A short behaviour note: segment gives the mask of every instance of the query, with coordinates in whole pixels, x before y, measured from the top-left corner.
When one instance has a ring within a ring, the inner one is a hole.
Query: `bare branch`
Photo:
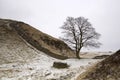
[[[72,18],[74,17],[69,17],[65,20],[67,21],[63,23],[65,24],[60,28],[63,29],[63,34],[65,34],[64,38],[63,39],[65,42],[73,48],[74,48],[76,52],[76,55],[79,59],[79,53],[83,46],[84,47],[96,47],[96,48],[100,47],[100,43],[96,40],[99,39],[100,35],[100,34],[96,32],[94,28],[92,26],[90,22],[88,22],[88,19],[83,18],[85,17]]]

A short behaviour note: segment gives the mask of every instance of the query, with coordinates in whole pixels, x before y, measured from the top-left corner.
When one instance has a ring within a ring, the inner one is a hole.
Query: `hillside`
[[[22,22],[14,21],[10,20],[0,19],[0,80],[66,80],[75,79],[77,74],[81,73],[82,72],[86,69],[86,67],[90,66],[95,63],[99,61],[100,60],[92,59],[84,59],[78,60],[80,59],[70,58],[71,57],[75,57],[74,53],[64,42],[50,36],[38,30],[37,30],[29,25]],[[54,68],[53,65],[54,62],[60,62],[67,63],[69,66],[69,68],[61,69]],[[69,58],[71,59],[66,59]]]
[[[52,37],[34,28],[29,25],[22,22],[14,21],[12,20],[0,19],[0,63],[9,62],[7,63],[14,61],[19,61],[28,60],[33,58],[38,54],[40,54],[33,49],[35,48],[40,51],[44,52],[46,54],[55,58],[62,59],[66,59],[70,57],[75,57],[75,55],[73,51],[62,41],[58,39]]]
[[[97,64],[97,65],[90,69],[86,72],[79,76],[77,80],[120,80],[120,51],[119,49],[116,53],[110,56],[101,62]]]

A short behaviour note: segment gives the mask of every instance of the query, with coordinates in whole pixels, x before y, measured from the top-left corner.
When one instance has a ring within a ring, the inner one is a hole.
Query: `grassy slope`
[[[114,54],[104,60],[93,67],[91,68],[86,72],[79,76],[77,80],[119,80],[120,78],[120,50],[118,51]]]
[[[69,57],[75,57],[75,55],[73,51],[62,41],[58,39],[52,37],[34,28],[29,25],[22,22],[19,22],[10,20],[2,20],[1,18],[1,22],[3,21],[3,22],[5,26],[8,22],[11,28],[12,27],[23,39],[39,50],[44,52],[49,55],[53,57],[61,59],[65,59]]]
[[[20,38],[16,32],[11,28],[6,25],[0,25],[0,64],[15,62],[24,61],[34,58],[38,53],[39,52],[35,52],[37,51],[32,48],[32,47],[27,45],[26,42],[24,42],[22,38]]]

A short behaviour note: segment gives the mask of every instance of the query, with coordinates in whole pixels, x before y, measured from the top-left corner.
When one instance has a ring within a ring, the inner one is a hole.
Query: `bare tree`
[[[100,35],[100,34],[95,31],[95,27],[94,29],[89,21],[88,23],[88,19],[83,18],[85,17],[72,18],[74,17],[69,17],[65,20],[67,21],[63,23],[65,24],[61,27],[59,28],[63,29],[63,32],[62,32],[64,35],[63,39],[62,37],[61,39],[67,43],[71,48],[75,50],[76,54],[76,57],[80,59],[80,58],[79,54],[82,48],[85,47],[92,47],[99,48],[101,43],[100,44],[97,40],[99,39]]]

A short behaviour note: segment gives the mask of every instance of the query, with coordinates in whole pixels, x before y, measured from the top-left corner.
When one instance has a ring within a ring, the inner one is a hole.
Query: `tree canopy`
[[[74,18],[72,17],[67,17],[66,22],[65,21],[62,27],[59,27],[64,31],[62,32],[64,35],[64,37],[60,38],[67,43],[71,48],[75,50],[76,54],[76,57],[79,58],[80,58],[79,54],[82,48],[85,47],[92,47],[99,48],[101,43],[99,42],[98,41],[98,40],[100,36],[100,34],[95,31],[95,27],[94,29],[91,24],[88,20],[89,19],[87,19],[83,17]]]

